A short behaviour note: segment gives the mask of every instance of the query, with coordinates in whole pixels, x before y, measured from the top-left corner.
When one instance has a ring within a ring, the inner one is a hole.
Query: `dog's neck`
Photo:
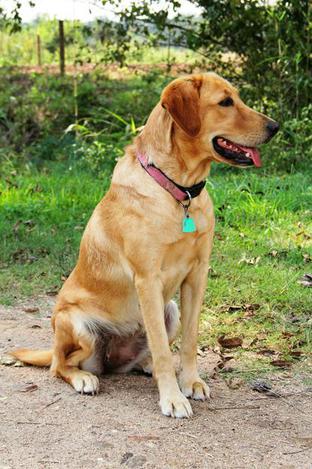
[[[172,119],[159,103],[152,112],[143,130],[136,140],[136,144],[139,151],[147,157],[149,161],[159,168],[171,179],[177,183],[184,186],[191,186],[203,180],[208,176],[210,169],[211,161],[196,142],[196,139],[192,139],[188,137],[173,123]]]

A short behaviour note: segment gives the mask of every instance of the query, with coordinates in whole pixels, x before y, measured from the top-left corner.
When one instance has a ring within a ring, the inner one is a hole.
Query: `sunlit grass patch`
[[[275,176],[261,176],[254,172],[232,172],[214,171],[206,187],[214,200],[217,221],[215,238],[210,271],[202,314],[200,342],[202,346],[214,346],[221,335],[243,337],[243,347],[235,353],[244,353],[244,345],[249,350],[269,349],[277,354],[291,359],[292,350],[301,350],[303,354],[311,352],[312,331],[311,326],[312,299],[310,290],[299,284],[298,279],[310,269],[311,241],[311,191],[308,177],[301,174],[290,175],[286,178]],[[0,297],[3,304],[13,303],[18,299],[51,291],[57,291],[75,264],[82,232],[93,209],[109,186],[109,179],[100,179],[87,172],[82,173],[80,168],[70,170],[57,166],[53,172],[21,175],[1,184],[0,230],[1,234],[0,281]]]

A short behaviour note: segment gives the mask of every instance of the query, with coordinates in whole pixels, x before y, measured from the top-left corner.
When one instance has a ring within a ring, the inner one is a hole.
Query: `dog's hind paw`
[[[75,390],[80,393],[83,394],[89,394],[94,395],[98,393],[99,387],[99,380],[96,376],[91,373],[83,371],[79,371],[79,373],[77,372],[71,379],[71,383]]]

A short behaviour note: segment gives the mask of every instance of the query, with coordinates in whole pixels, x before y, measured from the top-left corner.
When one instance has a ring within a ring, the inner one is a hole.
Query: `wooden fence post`
[[[39,34],[37,34],[37,65],[41,67],[42,63],[41,58],[41,39]]]
[[[64,31],[64,21],[60,20],[59,21],[59,43],[60,63],[60,72],[63,77],[65,73],[65,50]]]

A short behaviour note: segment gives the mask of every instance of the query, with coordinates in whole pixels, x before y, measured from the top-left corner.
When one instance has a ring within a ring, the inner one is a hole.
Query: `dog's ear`
[[[169,113],[178,126],[191,137],[196,137],[200,131],[201,125],[199,110],[199,93],[202,81],[198,79],[177,79],[168,85],[164,90],[161,97],[161,104]]]

